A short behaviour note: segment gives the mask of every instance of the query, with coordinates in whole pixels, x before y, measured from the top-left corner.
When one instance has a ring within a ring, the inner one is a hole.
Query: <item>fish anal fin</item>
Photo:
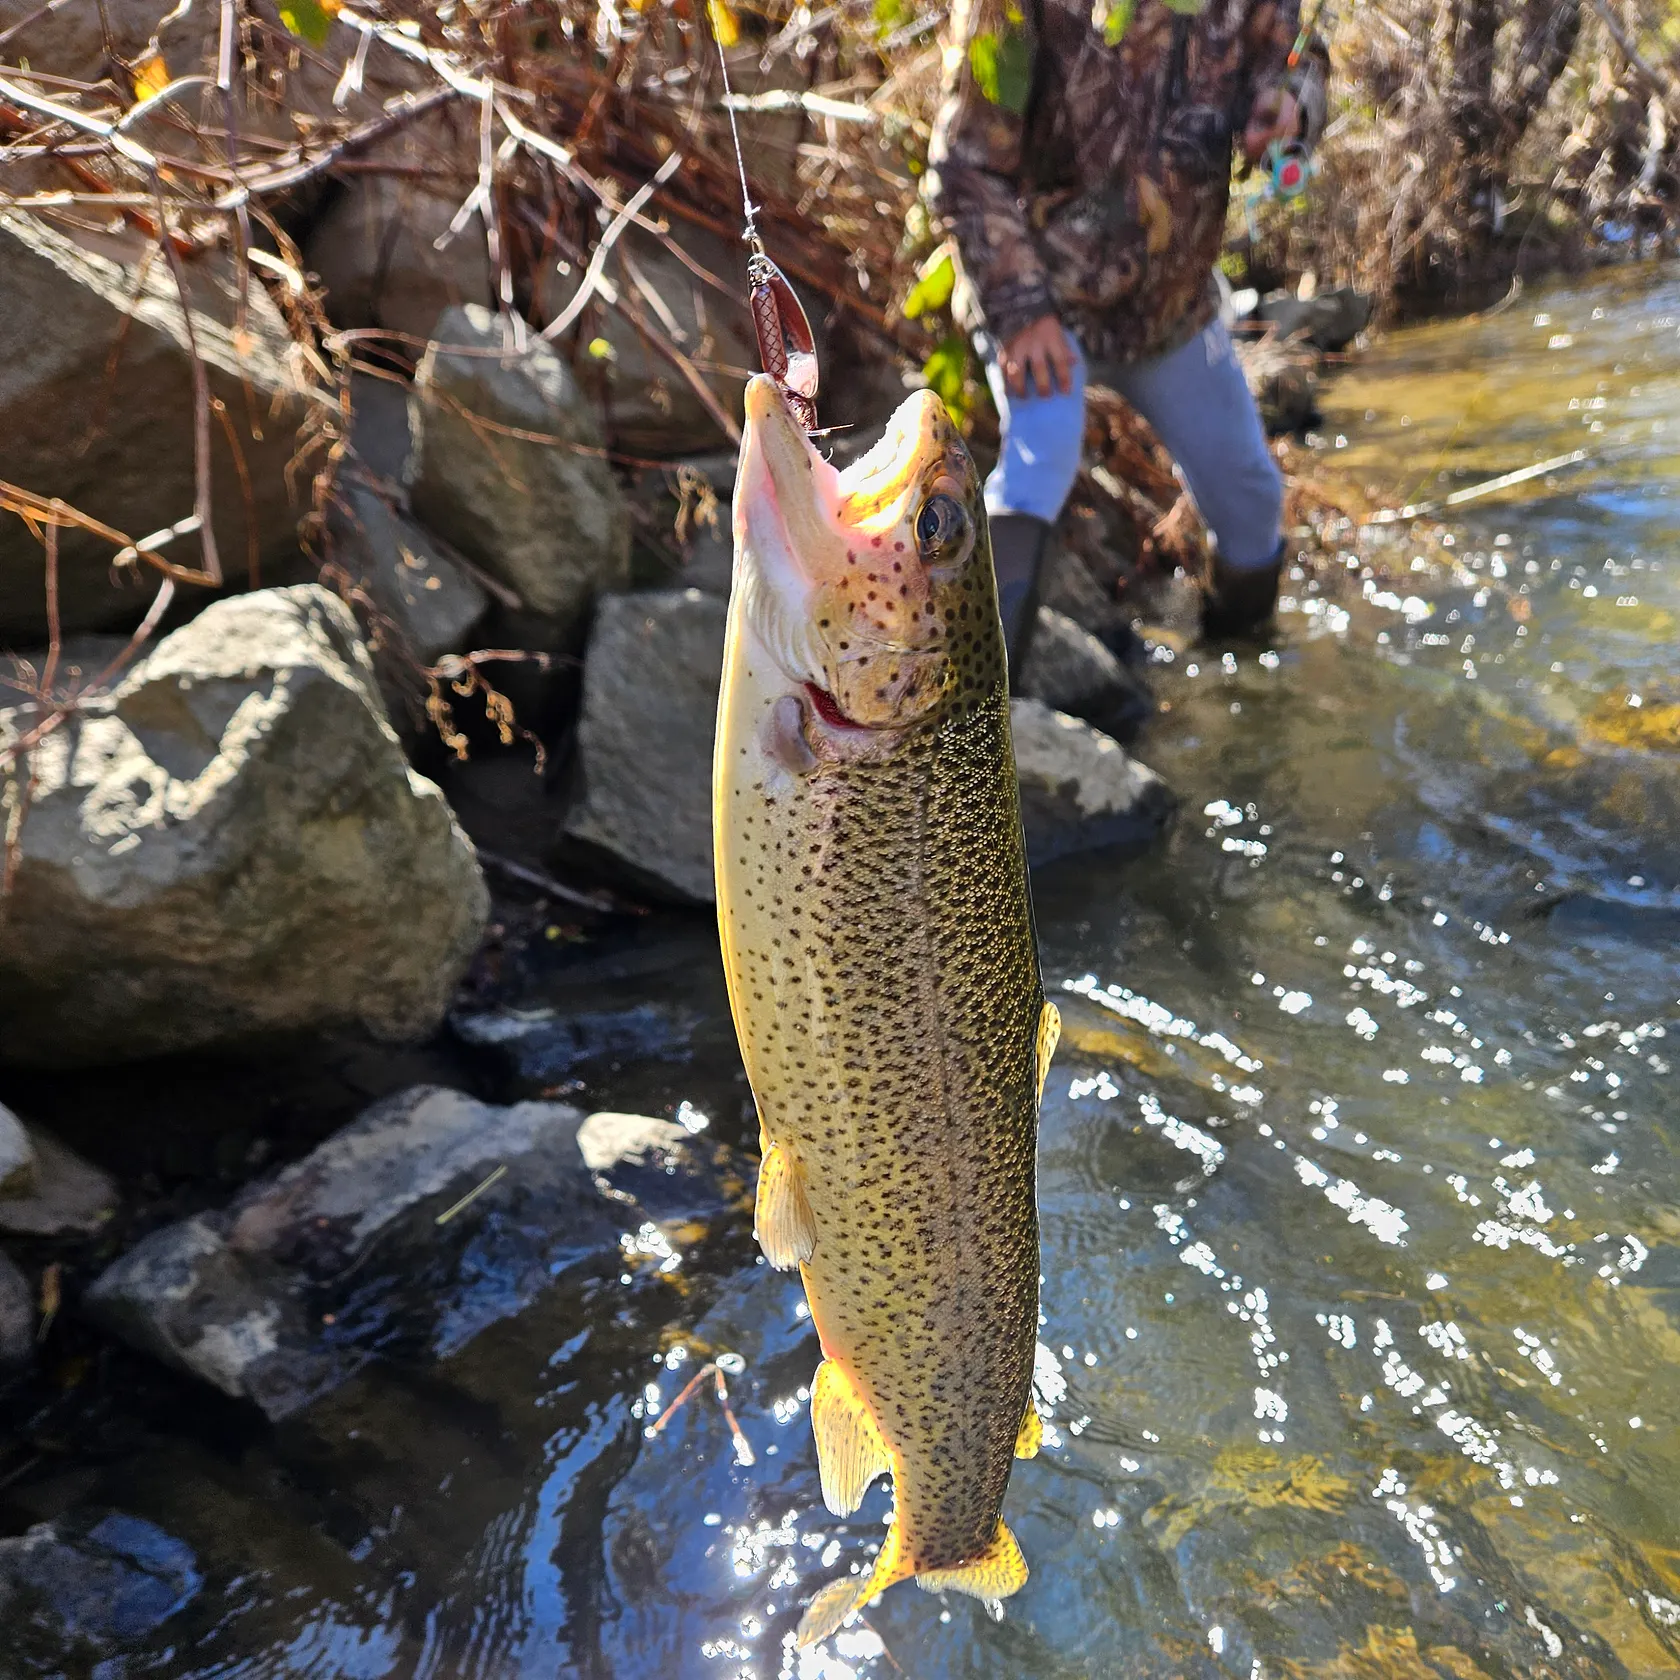
[[[812,1390],[811,1419],[817,1446],[824,1502],[833,1514],[844,1517],[857,1509],[871,1481],[891,1466],[888,1450],[868,1406],[843,1367],[828,1357],[818,1367]]]
[[[1054,1053],[1061,1036],[1061,1018],[1056,1005],[1046,999],[1041,1011],[1036,1040],[1036,1103],[1041,1105],[1048,1073]]]
[[[1017,1459],[1029,1459],[1036,1456],[1043,1442],[1044,1426],[1033,1399],[1029,1398],[1025,1415],[1015,1444],[1014,1455]]]
[[[812,1257],[817,1236],[798,1163],[782,1148],[774,1145],[762,1156],[755,1205],[755,1234],[770,1264],[778,1270],[790,1270]]]
[[[896,1520],[889,1528],[870,1574],[843,1577],[819,1591],[802,1616],[796,1635],[796,1648],[804,1649],[836,1632],[859,1610],[878,1594],[912,1572],[900,1556],[899,1528]]]
[[[984,1599],[1001,1599],[1015,1593],[1028,1579],[1028,1569],[1018,1544],[1008,1527],[1000,1519],[993,1541],[979,1556],[953,1568],[931,1570],[918,1573],[915,1580],[927,1591],[953,1590]]]

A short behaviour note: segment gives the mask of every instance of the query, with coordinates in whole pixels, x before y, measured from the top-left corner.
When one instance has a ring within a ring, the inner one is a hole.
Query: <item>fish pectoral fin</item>
[[[796,1635],[796,1649],[804,1649],[837,1631],[875,1596],[912,1572],[901,1556],[898,1524],[896,1520],[890,1525],[871,1574],[843,1577],[819,1591],[802,1616]]]
[[[992,1544],[979,1556],[953,1568],[924,1571],[916,1575],[917,1584],[929,1591],[953,1590],[984,1599],[1001,1599],[1015,1593],[1028,1579],[1028,1568],[1013,1534],[1000,1518]]]
[[[810,1259],[815,1249],[816,1233],[799,1165],[782,1147],[773,1145],[762,1157],[755,1206],[755,1234],[771,1266],[787,1271]]]
[[[1014,1456],[1018,1459],[1029,1459],[1036,1456],[1043,1442],[1044,1426],[1034,1401],[1029,1398],[1025,1415],[1014,1449]]]
[[[1048,1073],[1054,1053],[1061,1036],[1061,1016],[1055,1004],[1046,1000],[1041,1011],[1036,1044],[1036,1103],[1041,1106]]]
[[[892,1467],[888,1451],[870,1410],[846,1371],[830,1357],[820,1363],[812,1388],[811,1413],[813,1432],[816,1440],[824,1502],[834,1515],[847,1516],[856,1510],[873,1478]]]

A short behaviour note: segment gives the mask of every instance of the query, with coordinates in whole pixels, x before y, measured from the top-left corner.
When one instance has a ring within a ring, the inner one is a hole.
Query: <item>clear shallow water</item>
[[[1184,796],[1177,833],[1149,859],[1064,864],[1037,883],[1046,968],[1067,1025],[1043,1110],[1044,1321],[1038,1386],[1054,1427],[1041,1457],[1017,1467],[1007,1508],[1034,1575],[1001,1612],[896,1587],[829,1650],[792,1662],[782,1644],[811,1588],[880,1543],[885,1494],[842,1523],[821,1508],[803,1393],[818,1355],[794,1285],[755,1264],[744,1216],[687,1234],[682,1264],[576,1277],[442,1361],[392,1359],[271,1436],[155,1428],[149,1448],[105,1467],[90,1497],[159,1524],[191,1546],[204,1587],[109,1673],[199,1676],[942,1677],[1226,1676],[1326,1680],[1680,1675],[1680,1230],[1674,1061],[1680,1057],[1680,709],[1671,649],[1680,601],[1680,279],[1532,295],[1493,320],[1396,333],[1330,392],[1325,466],[1414,501],[1584,445],[1614,455],[1465,508],[1456,523],[1386,537],[1384,577],[1298,580],[1270,649],[1160,660],[1161,714],[1140,748]],[[596,1076],[582,1095],[599,1106],[705,1110],[719,1135],[745,1144],[744,1088],[724,1037],[704,1031],[687,1059]],[[652,989],[720,1022],[722,987],[699,934],[677,967],[622,982],[625,1001]],[[709,1390],[650,1441],[645,1421],[719,1351],[753,1463],[743,1464]]]

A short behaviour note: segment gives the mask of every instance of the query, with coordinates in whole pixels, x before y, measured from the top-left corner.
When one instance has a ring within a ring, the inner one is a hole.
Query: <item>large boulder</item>
[[[31,1128],[27,1133],[34,1164],[33,1183],[19,1193],[0,1196],[0,1232],[23,1237],[42,1237],[95,1234],[112,1216],[118,1204],[117,1188],[109,1176],[50,1135]]]
[[[386,1039],[422,1035],[439,1021],[485,924],[489,900],[473,851],[436,787],[409,768],[373,685],[371,665],[348,607],[321,587],[309,584],[220,601],[168,639],[108,697],[90,702],[3,774],[33,782],[0,959],[0,1059],[45,1066],[110,1062],[276,1033],[357,1024]],[[32,727],[34,711],[0,711],[0,749]]]
[[[1084,722],[1033,699],[1011,701],[1011,729],[1021,793],[1022,817],[1030,864],[1036,866],[1078,851],[1145,844],[1162,830],[1176,807],[1176,798],[1159,776],[1129,756],[1115,741]]]
[[[712,902],[711,764],[727,611],[724,600],[696,589],[603,597],[585,664],[583,710],[578,732],[579,796],[566,822],[566,836],[602,856],[638,888],[683,901]],[[1163,782],[1100,731],[1037,700],[1012,701],[1012,720],[1029,858],[1035,865],[1077,850],[1144,841],[1159,830],[1176,803]]]
[[[0,213],[0,436],[6,437],[4,478],[42,497],[56,497],[136,540],[185,519],[194,509],[193,346],[238,438],[238,459],[220,425],[210,427],[214,472],[211,524],[229,581],[243,577],[250,540],[269,566],[297,565],[296,519],[285,477],[304,407],[291,338],[275,305],[257,282],[247,290],[243,331],[237,329],[240,290],[230,258],[212,251],[181,261],[192,316],[190,337],[172,267],[138,232],[69,230],[21,211]],[[116,546],[81,529],[66,528],[59,549],[61,619],[67,632],[136,622],[153,594],[154,574],[138,565],[114,588],[109,571]],[[41,545],[21,520],[0,520],[0,641],[26,644],[45,641],[46,603]],[[197,564],[198,540],[187,536],[173,545],[182,560]],[[244,419],[261,415],[260,436]]]
[[[503,323],[488,310],[470,306],[447,311],[419,368],[412,400],[411,501],[416,517],[513,592],[521,604],[512,621],[525,646],[574,649],[597,593],[625,585],[629,574],[629,520],[625,500],[604,454],[599,411],[552,348],[533,340],[522,353],[504,350]]]
[[[582,715],[577,729],[581,794],[566,823],[567,836],[605,853],[641,888],[695,903],[714,900],[711,822],[712,755],[727,613],[725,600],[690,589],[604,597],[598,608],[585,665]]]
[[[623,1267],[619,1232],[685,1224],[733,1208],[725,1188],[740,1176],[716,1171],[713,1146],[681,1123],[649,1116],[593,1114],[547,1100],[497,1107],[443,1087],[421,1085],[381,1101],[301,1161],[252,1186],[225,1211],[201,1214],[151,1233],[96,1280],[84,1303],[95,1320],[136,1347],[275,1418],[287,1417],[334,1387],[395,1340],[438,1358],[455,1351],[485,1328],[520,1311],[565,1270],[586,1263]],[[661,1241],[648,1237],[644,1252],[659,1253]]]

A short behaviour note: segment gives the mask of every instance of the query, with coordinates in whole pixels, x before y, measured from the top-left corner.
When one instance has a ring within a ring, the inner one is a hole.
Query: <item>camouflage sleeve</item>
[[[985,328],[1001,343],[1055,309],[1047,272],[1031,237],[1023,203],[1022,148],[1037,45],[1025,8],[1015,0],[958,0],[953,8],[950,41],[945,51],[942,102],[931,141],[924,190],[931,210],[947,225],[956,241],[964,277],[972,290]]]

